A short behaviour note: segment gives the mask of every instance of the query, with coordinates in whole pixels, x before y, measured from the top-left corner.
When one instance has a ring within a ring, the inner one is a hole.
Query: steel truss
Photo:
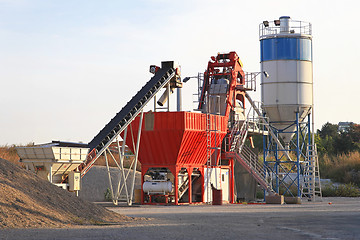
[[[296,113],[296,121],[290,122],[288,126],[282,129],[275,128],[271,122],[270,126],[277,139],[274,139],[273,133],[267,136],[263,135],[263,141],[264,151],[263,153],[264,163],[267,167],[268,174],[272,179],[273,188],[276,192],[286,196],[301,197],[301,188],[304,163],[308,160],[307,155],[307,146],[311,145],[310,114],[310,112],[301,122],[299,119],[299,113]],[[289,144],[284,148],[279,146],[278,142],[280,138],[278,137],[283,133],[293,133],[294,135]],[[290,156],[294,158],[288,158],[287,156]],[[290,130],[295,128],[295,130]]]
[[[122,143],[120,147],[119,137],[116,138],[116,148],[120,159],[119,164],[116,159],[108,147],[103,154],[105,158],[106,165],[108,176],[111,198],[114,204],[117,205],[120,200],[126,200],[128,205],[132,205],[133,201],[134,191],[136,176],[136,171],[138,160],[138,156],[139,150],[142,125],[143,117],[143,110],[140,115],[139,128],[135,144],[133,134],[132,125],[130,125],[125,129]],[[129,168],[125,172],[124,165],[125,149],[127,136],[129,127],[132,141],[135,151],[133,160],[132,160]],[[117,168],[113,169],[110,169],[109,162],[110,164],[109,155],[111,160],[116,164]],[[116,180],[117,175],[117,182],[113,183],[113,176]]]

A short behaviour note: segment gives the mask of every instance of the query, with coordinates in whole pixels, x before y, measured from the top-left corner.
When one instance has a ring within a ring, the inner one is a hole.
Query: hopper
[[[139,160],[143,166],[152,167],[167,167],[171,166],[184,167],[200,167],[205,165],[207,161],[207,121],[206,114],[190,112],[146,112],[144,118],[140,142],[139,155]],[[227,132],[227,122],[228,118],[224,116],[211,115],[211,127],[209,132],[211,136],[211,147],[220,145]],[[132,141],[136,142],[139,123],[139,116],[131,123],[131,131],[128,132],[126,141],[129,148],[134,151]],[[212,149],[212,153],[216,150]]]
[[[34,172],[41,177],[55,184],[59,184],[63,182],[64,178],[72,171],[76,170],[78,166],[86,160],[87,154],[89,149],[86,147],[86,144],[79,144],[59,142],[53,142],[46,144],[38,145],[27,147],[17,147],[16,149],[18,154],[20,158],[20,162],[24,163],[25,167],[29,170]]]

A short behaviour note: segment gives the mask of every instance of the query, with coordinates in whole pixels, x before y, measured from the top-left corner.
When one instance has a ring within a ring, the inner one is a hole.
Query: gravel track
[[[108,204],[103,204],[113,211],[133,217],[143,217],[139,221],[110,226],[94,226],[79,227],[75,229],[42,229],[2,230],[0,239],[132,239],[360,239],[360,198],[324,198],[324,202],[316,203],[304,203],[300,205],[233,205],[211,206],[206,205],[164,206],[135,206],[131,207],[123,206],[114,207]]]

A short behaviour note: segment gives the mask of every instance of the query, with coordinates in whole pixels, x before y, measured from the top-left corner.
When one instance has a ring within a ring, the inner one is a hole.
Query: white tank
[[[147,181],[143,183],[143,191],[146,193],[171,193],[172,191],[172,183],[169,181]]]
[[[271,125],[281,131],[280,136],[288,145],[296,130],[296,125],[292,124],[296,121],[296,113],[298,113],[300,123],[309,114],[313,103],[312,45],[311,24],[309,23],[291,20],[290,17],[285,16],[273,22],[264,21],[260,26],[261,64],[261,72],[267,72],[268,77],[262,76],[261,83],[261,94],[264,110],[269,118]]]

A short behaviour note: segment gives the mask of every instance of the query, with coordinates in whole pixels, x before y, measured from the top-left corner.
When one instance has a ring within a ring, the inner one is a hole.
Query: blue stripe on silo
[[[261,61],[278,60],[303,60],[312,61],[312,47],[310,39],[296,38],[271,38],[269,39],[264,39],[260,41],[261,47]]]

